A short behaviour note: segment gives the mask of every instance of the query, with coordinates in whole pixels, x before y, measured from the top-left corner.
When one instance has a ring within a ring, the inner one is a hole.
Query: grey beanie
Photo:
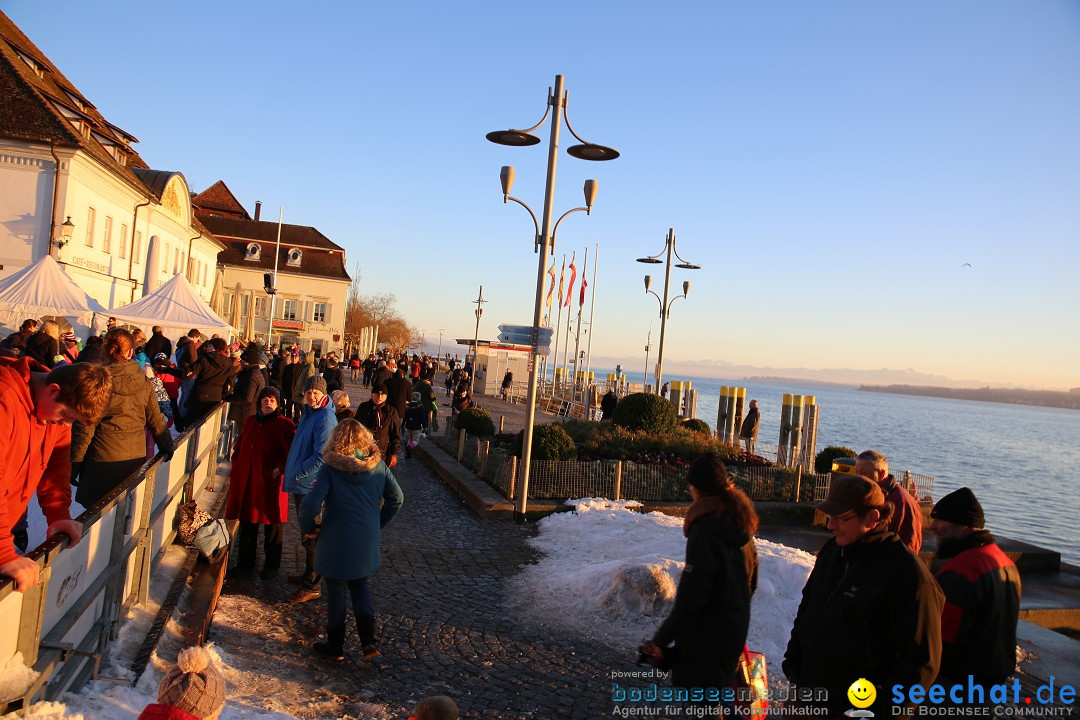
[[[309,390],[317,390],[326,395],[327,389],[327,385],[323,375],[314,375],[306,379],[304,387],[305,392]]]

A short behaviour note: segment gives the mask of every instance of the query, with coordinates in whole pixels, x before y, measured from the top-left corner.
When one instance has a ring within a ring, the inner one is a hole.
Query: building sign
[[[108,275],[110,270],[109,266],[92,262],[82,257],[75,257],[68,259],[68,264],[88,269]]]
[[[283,329],[303,331],[304,329],[304,321],[276,319],[273,322],[273,329]]]

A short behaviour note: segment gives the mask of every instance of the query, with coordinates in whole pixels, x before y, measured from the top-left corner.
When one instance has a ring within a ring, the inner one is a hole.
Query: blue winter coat
[[[377,452],[363,459],[340,455],[328,449],[324,454],[325,462],[319,472],[313,489],[304,498],[300,512],[300,529],[306,534],[315,530],[315,517],[322,511],[321,527],[318,539],[315,570],[324,577],[347,580],[369,577],[375,574],[380,564],[380,547],[381,529],[391,521],[401,508],[404,498],[396,479]]]
[[[334,406],[328,400],[323,407],[316,409],[305,407],[288,455],[282,489],[286,492],[296,494],[308,494],[315,482],[315,478],[323,463],[323,451],[337,423]]]

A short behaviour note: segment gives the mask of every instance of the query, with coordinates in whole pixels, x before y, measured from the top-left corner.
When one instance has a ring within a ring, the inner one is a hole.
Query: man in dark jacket
[[[384,360],[379,360],[371,379],[371,383],[372,387],[379,384],[384,384],[393,376],[393,372]]]
[[[211,410],[216,405],[222,401],[224,387],[236,374],[236,366],[228,355],[225,341],[220,338],[212,338],[206,345],[206,352],[199,352],[199,357],[190,367],[185,377],[194,380],[190,400],[187,404],[185,419],[188,426]]]
[[[922,542],[922,513],[917,501],[908,491],[899,485],[893,475],[889,473],[888,462],[883,454],[875,450],[868,450],[857,455],[855,467],[855,474],[868,478],[878,484],[884,495],[886,504],[892,506],[892,513],[887,525],[888,530],[897,534],[916,556],[920,553]]]
[[[401,419],[394,408],[387,401],[387,390],[385,385],[376,384],[372,387],[370,400],[360,404],[354,418],[370,430],[389,468],[396,467],[399,452]]]
[[[944,496],[933,508],[931,530],[936,536],[938,547],[936,559],[946,561],[935,575],[946,597],[941,621],[942,649],[941,673],[937,683],[947,687],[953,684],[966,684],[969,675],[985,688],[1002,683],[1014,673],[1016,662],[1016,633],[1021,593],[1021,580],[1016,566],[997,546],[992,535],[984,529],[984,510],[971,490],[965,487]]]
[[[259,363],[259,352],[253,348],[248,348],[241,356],[242,369],[237,378],[232,395],[228,398],[230,402],[228,419],[238,424],[237,433],[247,418],[255,415],[257,409],[257,398],[262,388],[266,386],[265,377]]]
[[[419,393],[421,406],[424,410],[427,418],[426,423],[435,432],[439,431],[437,396],[429,380],[422,378],[414,383],[412,389],[414,393]]]
[[[618,401],[617,395],[614,389],[609,389],[601,399],[601,411],[602,415],[601,420],[609,420],[613,419],[613,415]]]
[[[332,356],[326,360],[326,368],[322,374],[327,386],[327,393],[331,394],[336,390],[340,390],[344,389],[344,376],[340,367],[336,359]]]
[[[941,612],[944,602],[943,594],[924,564],[886,527],[890,509],[878,484],[857,474],[833,477],[827,499],[816,507],[828,516],[828,527],[835,536],[823,546],[805,586],[783,662],[783,670],[791,682],[803,687],[826,688],[829,717],[838,716],[851,708],[846,691],[857,679],[867,679],[878,691],[872,709],[876,717],[891,717],[892,685],[929,687],[938,673],[941,657]]]
[[[153,326],[151,338],[146,342],[144,351],[147,356],[152,359],[156,357],[158,353],[164,353],[167,357],[171,357],[173,352],[173,346],[171,340],[164,336],[162,326]]]
[[[412,392],[412,387],[410,382],[405,376],[405,371],[400,365],[395,371],[393,376],[385,382],[388,395],[387,402],[394,408],[397,413],[399,418],[403,418],[407,408]]]
[[[758,434],[760,422],[760,414],[757,400],[752,399],[749,404],[749,409],[740,429],[740,437],[743,441],[745,446],[746,452],[750,454],[754,454],[754,448]]]

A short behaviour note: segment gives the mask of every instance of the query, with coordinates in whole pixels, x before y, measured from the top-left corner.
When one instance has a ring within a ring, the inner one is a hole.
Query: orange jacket
[[[30,373],[48,369],[31,359],[0,358],[0,442],[0,565],[18,558],[10,531],[26,509],[32,494],[37,491],[40,505],[49,523],[70,518],[71,493],[70,478],[70,424],[42,424],[34,415],[34,404],[30,386]]]

